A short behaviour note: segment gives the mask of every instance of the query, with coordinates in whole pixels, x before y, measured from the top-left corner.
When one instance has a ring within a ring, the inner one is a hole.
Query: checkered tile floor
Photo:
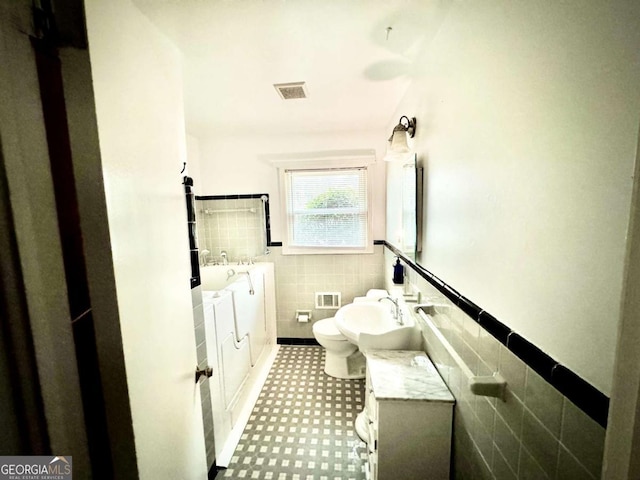
[[[353,425],[356,416],[364,407],[364,380],[343,380],[327,376],[324,372],[324,348],[315,346],[281,346],[275,361],[228,467],[218,473],[216,479],[333,480],[365,480],[366,460],[366,446],[356,435]]]

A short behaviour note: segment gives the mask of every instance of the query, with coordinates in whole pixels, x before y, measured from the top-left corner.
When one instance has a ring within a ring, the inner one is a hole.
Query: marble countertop
[[[434,402],[455,402],[454,398],[432,363],[425,353],[421,351],[391,350],[371,350],[366,352],[367,367],[375,397],[379,400],[418,400]]]

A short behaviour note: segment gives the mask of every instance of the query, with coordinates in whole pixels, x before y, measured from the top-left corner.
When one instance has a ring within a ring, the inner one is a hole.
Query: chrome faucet
[[[207,257],[210,253],[210,251],[206,249],[203,249],[200,254],[202,258],[202,266],[206,266],[208,264]]]
[[[220,256],[222,259],[222,265],[228,265],[227,256],[227,252],[223,250],[220,252]]]
[[[394,306],[394,308],[392,311],[392,318],[396,321],[398,325],[403,325],[402,311],[401,311],[399,303],[397,300],[391,297],[387,296],[388,297],[383,297],[378,300],[379,302],[383,300],[388,300],[392,302]]]

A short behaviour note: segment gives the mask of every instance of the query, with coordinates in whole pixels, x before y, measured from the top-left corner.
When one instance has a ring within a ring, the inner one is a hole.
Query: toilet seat
[[[364,356],[358,349],[357,345],[350,342],[339,330],[336,325],[334,317],[331,317],[317,321],[313,325],[313,334],[318,343],[324,348],[324,372],[328,375],[332,377],[344,379],[360,379],[364,378],[365,368]]]
[[[347,341],[347,338],[340,332],[335,324],[333,317],[321,320],[314,323],[313,327],[313,331],[315,335],[320,335],[325,338],[331,340],[342,340]]]

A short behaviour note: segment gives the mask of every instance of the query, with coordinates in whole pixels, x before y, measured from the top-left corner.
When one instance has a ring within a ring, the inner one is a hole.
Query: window
[[[286,232],[283,253],[340,253],[371,252],[373,247],[370,232],[370,220],[368,174],[367,167],[351,168],[303,169],[287,169],[283,171],[283,202],[285,209],[285,224]]]

